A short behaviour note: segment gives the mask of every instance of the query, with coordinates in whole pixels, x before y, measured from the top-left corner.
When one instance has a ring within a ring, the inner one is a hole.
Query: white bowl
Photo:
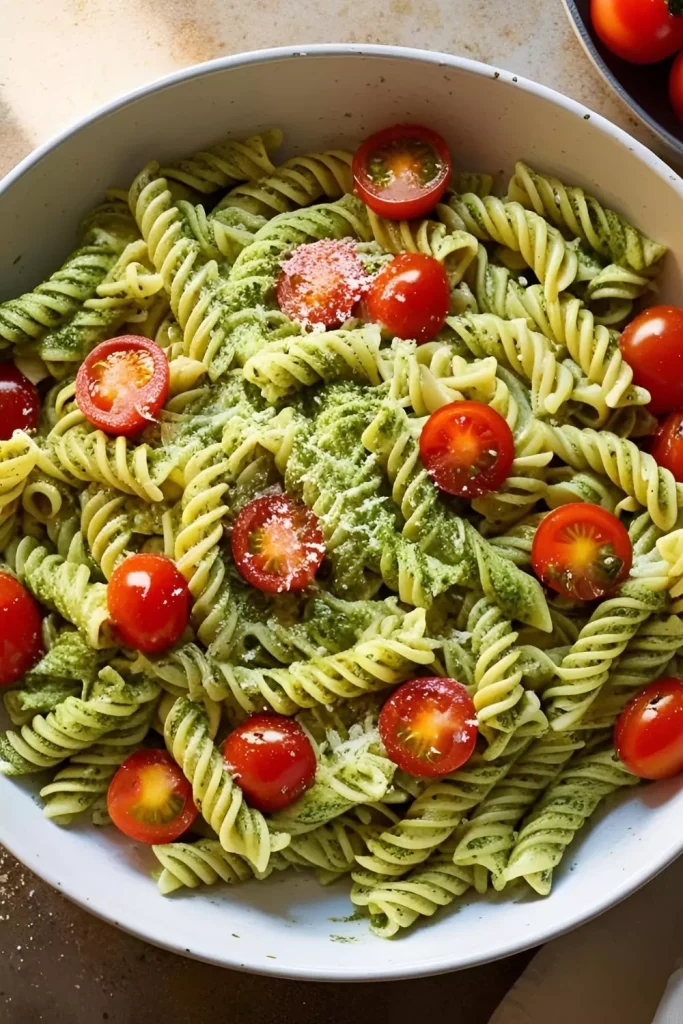
[[[107,185],[128,183],[146,160],[177,157],[228,134],[238,138],[275,124],[285,129],[286,153],[353,144],[369,132],[396,122],[425,122],[446,136],[459,167],[509,173],[517,157],[595,192],[654,236],[679,250],[683,245],[683,182],[665,165],[629,136],[597,115],[553,91],[482,64],[445,55],[391,47],[329,46],[259,52],[225,59],[179,73],[108,106],[25,161],[0,184],[0,299],[21,292],[53,269],[73,244],[78,217],[99,199]],[[368,980],[418,976],[474,965],[546,941],[608,908],[654,876],[683,850],[683,790],[676,780],[637,789],[600,819],[568,852],[549,899],[504,892],[492,900],[463,902],[391,943],[369,935],[365,921],[339,921],[353,912],[344,881],[326,891],[305,876],[288,876],[231,890],[217,888],[163,899],[148,876],[150,854],[113,830],[61,829],[44,819],[30,788],[0,777],[0,840],[26,865],[84,907],[152,943],[217,964],[280,976],[326,980]],[[680,267],[672,255],[668,260],[662,297],[683,303]]]

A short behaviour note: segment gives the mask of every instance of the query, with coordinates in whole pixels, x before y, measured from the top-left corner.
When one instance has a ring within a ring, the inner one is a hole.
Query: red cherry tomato
[[[666,0],[591,0],[591,16],[594,29],[607,48],[621,58],[636,64],[648,64],[664,60],[683,46],[683,18],[669,13]]]
[[[41,404],[38,391],[34,384],[18,370],[12,362],[0,363],[0,440],[9,440],[16,429],[35,429],[38,424]]]
[[[397,220],[422,217],[437,205],[451,178],[451,157],[444,139],[436,133],[419,125],[397,125],[374,134],[362,143],[353,157],[352,168],[356,190],[363,201],[378,215]]]
[[[683,51],[675,58],[670,72],[669,81],[669,96],[671,104],[679,120],[683,121]]]
[[[655,306],[643,311],[628,324],[621,335],[620,346],[623,357],[633,369],[634,383],[647,389],[651,395],[650,411],[656,415],[683,408],[683,309],[673,306]]]
[[[404,339],[414,339],[420,344],[433,339],[442,328],[449,309],[449,289],[448,280],[443,266],[433,257],[419,253],[402,253],[395,257],[374,279],[365,297],[364,304],[369,319],[380,324],[396,337]]]
[[[669,470],[679,482],[683,482],[683,412],[675,412],[668,415],[661,424],[651,443],[650,452],[660,466]]]
[[[423,428],[420,438],[420,455],[427,472],[439,488],[448,493],[472,499],[498,489],[508,476],[514,459],[514,439],[509,426],[500,414],[482,403],[474,401],[459,401],[444,406],[432,414]]]
[[[621,713],[615,727],[614,741],[616,750],[627,769],[641,778],[658,779],[673,776],[683,771],[683,680],[665,677],[651,683],[635,696]]]
[[[250,502],[241,510],[234,524],[232,536],[232,552],[238,570],[244,579],[259,589],[269,593],[303,590],[312,581],[324,557],[325,545],[317,517],[305,506],[284,495],[268,495]]]
[[[426,777],[446,775],[456,770],[470,758],[479,732],[474,704],[465,686],[452,679],[436,677],[413,679],[403,684],[394,691],[382,707],[379,718],[379,731],[389,758],[403,770],[413,775]]]
[[[40,611],[34,599],[15,577],[5,572],[0,572],[0,687],[16,681],[35,664],[42,652],[42,636]]]
[[[108,812],[114,824],[126,835],[138,841],[150,844],[171,842],[183,834],[196,819],[198,812],[193,800],[192,787],[169,753],[163,750],[150,749],[136,751],[119,767],[110,784],[107,799]]]
[[[170,559],[158,554],[142,553],[128,556],[114,571],[108,584],[107,595],[109,613],[123,644],[147,653],[158,653],[168,648],[180,638],[189,620],[191,597],[187,582]]]
[[[264,812],[274,812],[288,806],[313,784],[317,765],[314,750],[304,730],[294,720],[272,713],[255,714],[229,734],[224,745],[224,758],[231,773],[244,793],[250,805]]]
[[[601,598],[614,592],[630,571],[632,560],[632,547],[626,528],[612,513],[601,507],[590,503],[571,503],[555,509],[548,514],[537,529],[532,546],[532,565],[535,573],[544,584],[570,599],[584,601]]]
[[[79,368],[76,380],[76,399],[79,409],[93,425],[113,435],[134,436],[155,420],[167,397],[169,388],[169,370],[167,356],[160,346],[149,339],[130,335],[113,338],[103,342],[90,352]]]
[[[316,242],[300,245],[283,265],[276,287],[277,301],[281,310],[292,319],[303,323],[322,324],[329,329],[338,326],[350,317],[354,307],[368,286],[370,279],[350,240],[321,240]]]

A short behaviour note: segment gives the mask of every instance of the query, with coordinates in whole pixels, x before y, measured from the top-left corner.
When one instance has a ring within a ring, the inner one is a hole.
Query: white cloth
[[[539,951],[490,1019],[489,1024],[654,1024],[683,1024],[683,856],[652,882],[624,902],[578,930],[549,943]]]

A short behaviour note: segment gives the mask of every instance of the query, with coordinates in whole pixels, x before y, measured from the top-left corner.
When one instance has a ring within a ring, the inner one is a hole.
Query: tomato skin
[[[364,302],[369,318],[380,324],[394,336],[403,339],[414,339],[420,344],[431,341],[442,328],[449,309],[450,295],[447,275],[442,265],[433,257],[419,253],[401,253],[381,270],[368,289]]]
[[[42,654],[42,621],[38,605],[30,594],[16,578],[8,573],[0,572],[0,686],[8,685],[16,681],[35,664]]]
[[[286,808],[305,792],[314,782],[317,765],[316,757],[310,741],[301,726],[290,718],[273,713],[257,713],[229,734],[223,748],[224,757],[228,768],[245,795],[250,805],[263,812],[270,813]]]
[[[303,323],[322,324],[327,328],[337,327],[351,316],[354,307],[361,298],[370,283],[370,279],[351,241],[324,239],[316,242],[300,245],[283,265],[276,287],[278,306],[291,319]]]
[[[673,306],[654,306],[645,310],[632,320],[623,331],[620,341],[621,353],[633,370],[633,380],[636,385],[644,387],[650,392],[651,401],[648,407],[653,414],[658,415],[683,408],[683,309]]]
[[[591,16],[593,26],[598,36],[609,50],[623,59],[636,64],[649,64],[664,60],[683,47],[683,17],[669,14],[666,0],[591,0]]]
[[[273,494],[250,501],[240,512],[234,524],[232,536],[232,551],[237,569],[244,579],[255,587],[268,593],[279,593],[302,590],[310,584],[321,564],[325,553],[325,546],[318,519],[306,506],[295,501],[286,495]]]
[[[109,614],[124,645],[148,653],[158,653],[173,645],[181,636],[189,621],[191,597],[187,582],[170,559],[160,554],[141,553],[127,556],[115,569],[108,584],[107,595]]]
[[[438,777],[454,772],[469,759],[475,747],[478,731],[475,707],[466,687],[456,680],[439,677],[419,677],[404,683],[395,690],[383,705],[379,718],[379,732],[389,758],[407,773],[421,777]]]
[[[611,595],[629,574],[632,562],[632,546],[626,529],[616,516],[600,506],[578,502],[561,506],[551,511],[537,528],[532,546],[531,559],[535,575],[548,587],[573,600],[586,601]]]
[[[41,404],[39,393],[34,384],[10,362],[0,364],[0,440],[9,440],[16,429],[29,430],[38,427]]]
[[[678,54],[674,61],[670,72],[669,81],[669,96],[671,104],[679,120],[683,121],[683,52]]]
[[[670,471],[678,482],[683,482],[683,412],[675,412],[669,414],[661,423],[651,443],[650,452],[660,466]]]
[[[622,711],[615,726],[614,741],[617,753],[628,770],[639,777],[653,780],[674,776],[683,771],[683,680],[664,676],[650,684],[637,694]]]
[[[450,153],[444,139],[436,133],[422,126],[405,124],[391,127],[374,134],[364,141],[353,156],[352,168],[356,191],[369,208],[382,217],[399,220],[422,217],[431,211],[440,200],[450,180],[452,169]],[[389,181],[383,182],[374,181],[372,168],[379,163]],[[430,175],[423,183],[419,180],[420,170]]]
[[[107,801],[109,815],[117,828],[132,839],[149,844],[172,842],[184,833],[197,818],[198,810],[193,801],[192,787],[170,754],[164,750],[144,749],[132,753],[116,772],[109,786]]]
[[[420,438],[420,456],[428,473],[438,487],[445,492],[472,499],[498,489],[508,476],[514,459],[514,438],[506,421],[494,409],[475,401],[460,401],[443,406],[432,414],[423,428]]]
[[[161,347],[148,338],[129,335],[110,339],[99,344],[90,352],[79,368],[76,379],[76,401],[80,410],[93,425],[108,433],[119,436],[134,437],[155,420],[167,398],[170,380],[167,356]]]

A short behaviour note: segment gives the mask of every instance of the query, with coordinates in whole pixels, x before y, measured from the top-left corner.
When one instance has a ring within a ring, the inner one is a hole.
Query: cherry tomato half
[[[558,507],[548,514],[537,529],[533,542],[531,555],[534,572],[545,585],[573,600],[588,601],[611,594],[628,575],[632,561],[632,547],[626,528],[613,514],[600,506],[578,502]]]
[[[448,280],[442,264],[432,257],[421,253],[402,253],[395,257],[377,276],[369,287],[364,304],[369,319],[380,324],[394,336],[403,339],[414,339],[419,343],[425,343],[433,339],[442,328],[449,309],[449,289]]]
[[[616,750],[627,769],[641,778],[658,779],[673,776],[683,771],[683,680],[670,677],[665,677],[651,683],[633,698],[621,713],[615,727],[614,740]]]
[[[167,356],[161,347],[149,339],[131,335],[113,338],[103,342],[90,352],[79,368],[76,380],[76,399],[79,409],[93,425],[113,435],[135,436],[156,419],[167,397],[169,388],[169,370]]]
[[[669,79],[669,96],[671,104],[679,120],[683,121],[683,51],[675,59],[671,68]]]
[[[41,404],[38,391],[34,384],[18,370],[12,362],[0,363],[0,440],[9,440],[16,429],[35,429],[38,424]]]
[[[658,415],[683,408],[683,309],[673,306],[655,306],[645,310],[632,320],[623,331],[620,341],[621,353],[633,370],[634,383],[647,389],[652,397],[648,408],[653,414]]]
[[[189,620],[191,597],[187,582],[171,560],[163,555],[150,553],[128,555],[115,569],[108,584],[107,597],[109,613],[123,644],[147,653],[158,653],[168,648],[180,638]]]
[[[0,687],[16,681],[35,664],[42,652],[41,615],[37,604],[29,593],[15,577],[5,572],[0,572]]]
[[[683,482],[683,412],[675,412],[669,414],[660,425],[651,443],[650,452],[660,466],[670,471],[678,482]]]
[[[379,718],[379,731],[389,758],[409,774],[426,777],[439,776],[453,772],[468,760],[474,749],[478,733],[476,713],[473,702],[465,686],[453,679],[434,677],[413,679],[399,686],[383,705]]]
[[[232,535],[232,553],[238,570],[244,579],[259,589],[269,593],[302,590],[311,583],[325,555],[325,545],[317,517],[305,506],[284,495],[268,495],[250,502],[242,509],[235,522]]]
[[[509,426],[500,414],[482,403],[474,401],[459,401],[443,406],[431,415],[422,430],[420,438],[420,456],[429,475],[440,489],[448,493],[472,499],[498,489],[508,476],[514,459],[514,439]]]
[[[607,48],[621,58],[636,64],[648,64],[664,60],[683,46],[683,17],[670,15],[666,0],[591,0],[591,16],[594,29]]]
[[[198,812],[193,800],[192,787],[169,753],[164,750],[151,749],[134,752],[119,768],[110,783],[107,799],[108,812],[114,824],[126,835],[138,841],[150,844],[171,842],[183,834],[196,819]]]
[[[231,773],[244,793],[250,805],[264,812],[274,812],[288,806],[313,784],[317,765],[314,750],[304,730],[294,720],[272,713],[257,713],[229,734],[224,745],[224,758]]]
[[[304,323],[321,324],[328,328],[337,327],[351,316],[354,307],[366,290],[370,279],[350,240],[326,240],[300,245],[283,265],[276,287],[277,301],[281,310],[293,320]]]
[[[451,178],[451,157],[444,139],[436,133],[419,125],[397,125],[374,134],[362,143],[353,157],[352,168],[356,190],[363,201],[378,215],[397,220],[422,217],[437,205]]]

